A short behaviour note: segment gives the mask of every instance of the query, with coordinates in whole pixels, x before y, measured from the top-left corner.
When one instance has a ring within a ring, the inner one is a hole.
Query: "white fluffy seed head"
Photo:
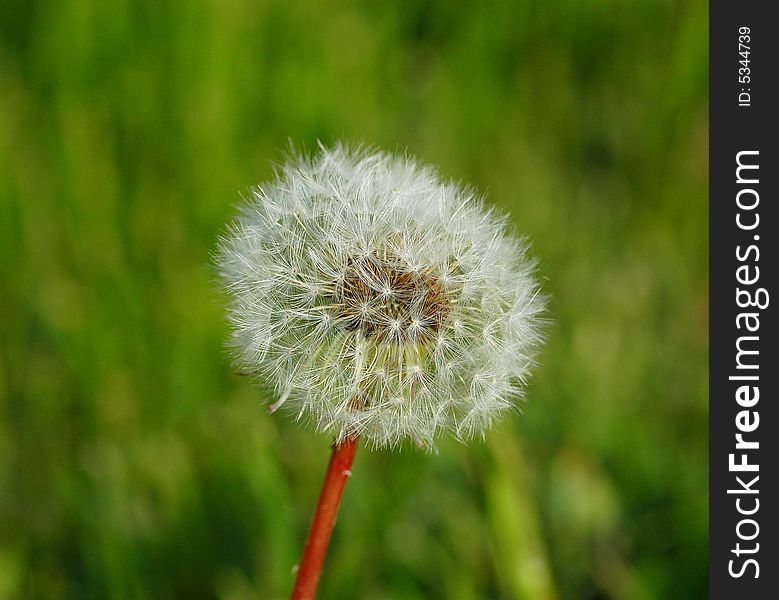
[[[543,302],[524,243],[506,234],[503,220],[484,207],[474,191],[441,179],[435,170],[418,164],[411,158],[338,145],[331,149],[322,148],[314,158],[294,157],[278,172],[276,179],[253,190],[251,198],[220,244],[217,262],[222,281],[231,298],[232,343],[239,368],[274,386],[280,399],[270,409],[281,406],[339,439],[357,434],[376,447],[395,446],[408,439],[430,449],[437,432],[449,431],[462,440],[484,435],[496,416],[520,400],[536,347],[540,344]]]

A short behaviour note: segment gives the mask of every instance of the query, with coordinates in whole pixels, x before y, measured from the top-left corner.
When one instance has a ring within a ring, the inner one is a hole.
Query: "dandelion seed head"
[[[503,219],[487,208],[473,190],[441,179],[434,169],[420,165],[411,158],[338,145],[332,149],[321,148],[314,157],[293,157],[271,182],[256,187],[220,244],[217,259],[220,277],[230,297],[231,342],[239,368],[275,386],[279,399],[270,408],[283,408],[338,438],[359,434],[375,447],[395,446],[407,440],[429,449],[438,433],[448,432],[463,440],[483,436],[496,417],[523,396],[525,383],[540,341],[544,301],[534,277],[534,262],[527,258],[526,244],[507,233]]]

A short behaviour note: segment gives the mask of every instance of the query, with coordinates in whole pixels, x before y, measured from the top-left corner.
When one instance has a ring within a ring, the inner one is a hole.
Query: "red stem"
[[[351,468],[357,446],[357,438],[346,438],[342,442],[334,444],[330,461],[303,552],[294,589],[290,600],[314,600],[327,549],[347,478],[351,475]]]

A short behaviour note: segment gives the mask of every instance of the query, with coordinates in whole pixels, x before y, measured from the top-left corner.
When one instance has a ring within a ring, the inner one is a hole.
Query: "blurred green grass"
[[[437,455],[359,453],[322,580],[321,598],[696,598],[707,591],[707,3],[622,0],[473,3],[173,2],[3,0],[0,11],[0,598],[285,598],[326,462],[328,440],[264,413],[262,393],[232,372],[222,347],[227,333],[208,260],[242,190],[268,177],[290,141],[307,148],[345,138],[408,151],[483,189],[533,241],[551,301],[553,325],[522,416],[504,420],[483,445],[465,447],[443,439]]]

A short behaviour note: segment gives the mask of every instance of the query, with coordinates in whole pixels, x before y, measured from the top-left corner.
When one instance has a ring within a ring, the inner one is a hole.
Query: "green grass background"
[[[329,440],[265,411],[266,395],[232,370],[226,359],[222,295],[215,289],[209,256],[242,191],[269,177],[290,142],[306,148],[344,138],[411,152],[452,176],[481,187],[533,242],[554,321],[522,415],[505,419],[480,446],[442,440],[435,455],[361,451],[347,490],[321,587],[322,599],[622,598],[699,598],[707,592],[707,4],[701,0],[549,0],[542,2],[337,2],[1,0],[0,13],[0,599],[279,598],[286,597],[327,460]]]

